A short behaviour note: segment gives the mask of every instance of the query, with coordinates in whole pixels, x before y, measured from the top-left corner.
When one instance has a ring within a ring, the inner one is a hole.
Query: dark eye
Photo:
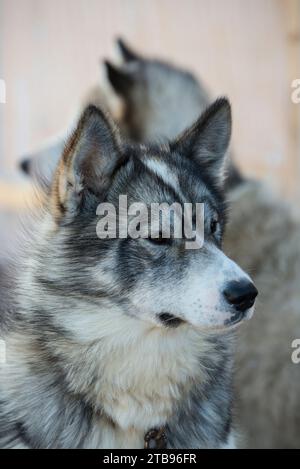
[[[158,236],[159,237],[151,237],[151,236],[148,238],[147,239],[154,244],[161,245],[171,244],[170,243],[170,238],[163,237],[161,231]]]
[[[210,226],[211,234],[215,234],[217,231],[219,226],[219,222],[217,218],[213,218],[211,221]]]

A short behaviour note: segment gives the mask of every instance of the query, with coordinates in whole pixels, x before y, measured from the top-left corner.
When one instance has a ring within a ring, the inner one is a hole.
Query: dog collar
[[[159,428],[154,428],[150,430],[145,434],[144,439],[144,449],[166,449],[167,445],[167,440],[165,431],[165,427],[161,427]]]

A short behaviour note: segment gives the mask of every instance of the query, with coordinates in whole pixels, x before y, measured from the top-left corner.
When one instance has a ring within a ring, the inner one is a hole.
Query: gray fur
[[[108,80],[116,92],[123,100],[123,116],[119,118],[120,124],[125,133],[135,141],[144,142],[160,139],[171,139],[188,128],[205,109],[211,101],[210,97],[203,83],[196,78],[192,73],[169,63],[154,59],[147,59],[133,51],[120,39],[118,43],[123,61],[122,66],[116,66],[108,61],[105,62]],[[232,187],[240,183],[243,179],[238,169],[233,162],[232,154],[230,153],[227,164],[227,173],[226,186]]]
[[[237,416],[245,435],[243,447],[258,448],[299,448],[300,418],[300,404],[299,400],[300,384],[300,366],[292,362],[292,341],[300,338],[300,293],[299,289],[300,275],[300,225],[289,205],[274,194],[261,182],[249,181],[230,193],[231,205],[229,223],[225,240],[225,251],[251,273],[260,291],[260,296],[255,317],[241,332],[238,344],[236,384],[239,397]],[[247,223],[251,216],[251,224]]]
[[[226,219],[220,168],[208,159],[223,160],[230,133],[230,107],[225,99],[214,104],[184,136],[167,145],[138,146],[125,144],[100,111],[91,107],[85,112],[61,159],[48,197],[20,266],[15,293],[16,305],[14,317],[8,331],[3,336],[7,346],[7,363],[0,367],[0,448],[64,448],[143,447],[143,437],[151,427],[165,425],[169,447],[184,448],[226,447],[230,444],[232,395],[232,349],[233,333],[226,326],[223,331],[197,328],[186,320],[184,308],[180,311],[179,300],[190,301],[189,292],[180,286],[196,267],[199,277],[198,290],[207,280],[208,273],[215,263],[215,254],[231,266],[225,276],[229,281],[234,269],[238,275],[245,276],[220,250],[221,238]],[[182,249],[182,240],[173,240],[170,246],[158,246],[150,240],[100,240],[96,234],[96,208],[100,201],[110,201],[116,205],[119,194],[128,194],[128,202],[143,201],[148,204],[154,200],[172,202],[181,198],[193,202],[204,200],[207,208],[204,249],[191,252]],[[161,322],[158,314],[143,310],[144,304],[170,303],[170,314],[176,314],[172,297],[179,294],[176,304],[181,321],[174,329]],[[162,161],[177,178],[179,186],[173,187],[146,165],[151,159],[156,163]],[[216,235],[211,232],[210,218],[217,209],[219,216],[220,230]],[[212,149],[212,141],[218,139],[220,119],[223,123],[220,144]],[[135,299],[141,292],[145,292],[137,308]],[[224,306],[220,305],[215,313],[222,314]],[[201,321],[201,306],[199,316],[194,321]]]
[[[300,226],[289,206],[272,193],[264,183],[253,181],[246,181],[235,166],[231,163],[227,187],[231,209],[225,240],[225,250],[245,269],[251,272],[261,294],[258,304],[258,310],[253,320],[241,330],[238,343],[236,384],[239,401],[237,412],[238,420],[244,437],[243,446],[253,448],[299,448],[300,420],[300,406],[299,402],[300,382],[300,365],[293,364],[291,360],[291,341],[300,337],[300,292],[299,288],[300,276]],[[183,131],[189,123],[191,118],[208,100],[201,83],[187,76],[185,71],[159,62],[140,58],[136,55],[139,65],[134,66],[124,57],[123,71],[130,73],[135,70],[135,81],[128,93],[123,95],[125,105],[133,115],[137,109],[139,118],[133,122],[132,132],[139,137],[145,138],[156,134],[165,138],[173,134],[173,124],[176,131]],[[166,86],[159,86],[164,78]],[[186,105],[182,102],[187,95]]]

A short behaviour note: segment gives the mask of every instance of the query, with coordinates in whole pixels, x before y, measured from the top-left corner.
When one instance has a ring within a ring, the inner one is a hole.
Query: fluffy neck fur
[[[0,416],[15,447],[79,447],[111,448],[116,447],[143,447],[144,434],[151,428],[166,425],[170,447],[215,447],[222,442],[226,444],[230,428],[231,410],[231,353],[230,334],[216,336],[202,333],[185,324],[175,329],[159,327],[130,316],[109,299],[84,298],[77,295],[64,295],[59,291],[37,281],[36,275],[38,260],[34,257],[27,260],[20,276],[18,288],[18,310],[16,321],[6,339],[7,351],[7,364],[1,372],[0,399],[8,403],[0,411]],[[200,421],[205,424],[202,429]]]
[[[202,335],[187,325],[183,325],[176,329],[168,329],[152,325],[128,315],[107,302],[101,306],[92,305],[82,299],[70,313],[70,309],[75,307],[71,304],[62,306],[66,299],[56,297],[55,302],[59,308],[59,319],[53,322],[53,311],[37,310],[37,305],[25,320],[26,327],[31,344],[33,360],[43,360],[45,354],[53,364],[53,369],[60,368],[68,388],[73,394],[82,396],[96,411],[105,413],[116,425],[125,430],[132,427],[142,431],[165,424],[178,404],[186,395],[195,383],[204,385],[207,379],[207,370],[201,366],[201,357],[213,352],[212,344]],[[44,304],[52,300],[44,297]]]
[[[185,405],[192,411],[191,393],[196,388],[199,398],[204,395],[208,405],[209,399],[207,393],[214,367],[221,367],[227,374],[230,366],[219,347],[224,341],[203,335],[184,324],[175,330],[154,327],[129,316],[108,304],[100,308],[82,300],[71,313],[72,302],[58,296],[53,299],[43,291],[41,307],[27,299],[26,310],[21,308],[16,326],[7,338],[8,367],[5,371],[7,388],[5,392],[14,410],[14,420],[27,421],[26,412],[36,416],[35,426],[29,429],[26,438],[32,439],[38,447],[142,447],[145,433],[152,427],[169,424]],[[79,439],[77,426],[86,428],[84,439]],[[64,443],[64,434],[71,425],[77,428],[71,428]],[[64,330],[63,322],[70,325]],[[49,304],[49,309],[45,310],[45,304]],[[174,438],[170,429],[170,438]]]

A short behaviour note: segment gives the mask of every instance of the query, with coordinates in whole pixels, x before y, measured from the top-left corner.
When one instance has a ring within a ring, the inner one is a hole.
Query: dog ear
[[[112,64],[108,61],[104,61],[105,67],[106,65],[107,76],[110,83],[114,89],[119,95],[124,96],[128,95],[134,83],[134,78],[133,74],[129,71],[118,67]]]
[[[230,142],[232,121],[231,114],[231,107],[229,101],[225,98],[220,98],[215,101],[200,117],[197,122],[174,141],[171,145],[171,149],[182,154],[192,158],[201,164],[202,167],[206,169],[220,186],[224,184],[226,169],[226,153]]]
[[[87,205],[90,199],[99,201],[103,200],[110,184],[111,179],[121,159],[120,154],[114,132],[107,119],[102,112],[94,106],[89,106],[84,112],[73,135],[70,139],[65,149],[56,171],[52,187],[52,212],[57,221],[67,224]]]
[[[129,48],[122,38],[118,38],[116,42],[122,58],[124,62],[129,62],[140,61],[141,59],[141,57]]]

